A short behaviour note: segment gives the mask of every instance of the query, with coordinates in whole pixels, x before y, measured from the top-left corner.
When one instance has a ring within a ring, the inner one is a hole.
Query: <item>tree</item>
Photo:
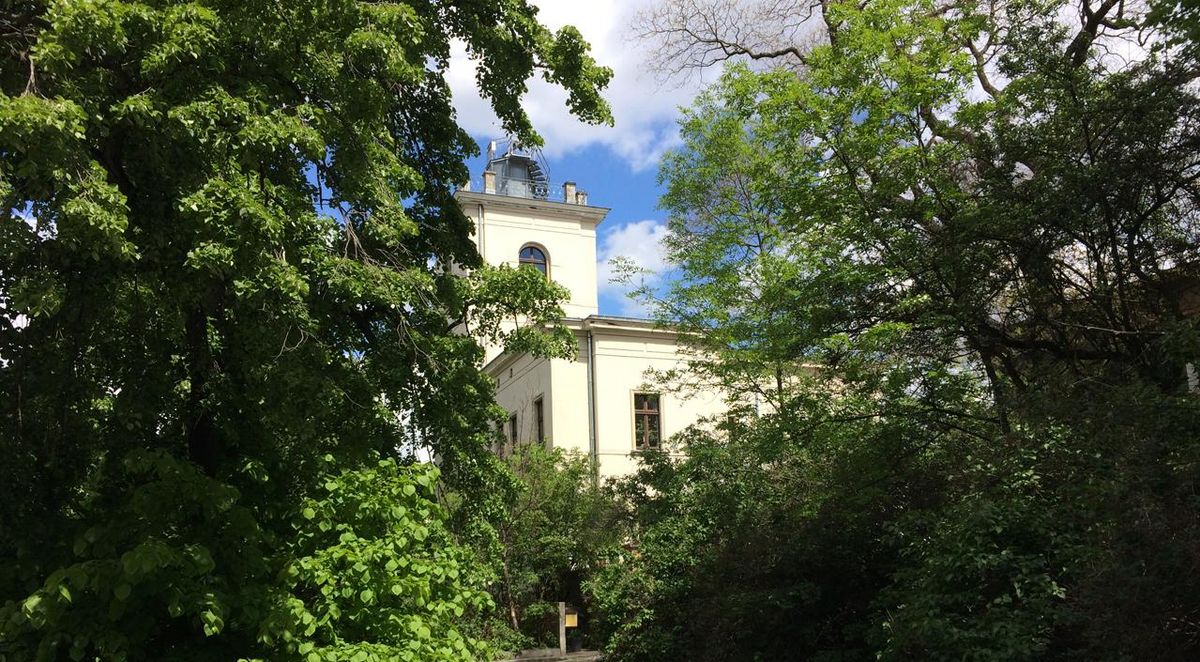
[[[445,77],[452,40],[462,40],[478,65],[478,82],[506,129],[530,145],[539,141],[519,103],[528,77],[537,73],[567,89],[569,107],[585,121],[611,121],[600,95],[612,72],[595,64],[577,30],[547,31],[526,2],[376,3],[346,0],[154,2],[8,2],[2,11],[3,60],[0,64],[0,270],[1,481],[15,494],[0,513],[0,654],[165,659],[220,659],[282,655],[294,642],[272,631],[276,597],[290,592],[311,608],[297,578],[279,573],[323,554],[295,526],[301,504],[326,498],[328,476],[354,476],[425,446],[439,459],[447,484],[472,496],[463,519],[497,513],[508,483],[489,451],[492,385],[476,369],[482,351],[473,339],[452,332],[461,320],[518,315],[536,329],[557,316],[561,291],[516,270],[482,269],[451,187],[467,178],[463,159],[477,149],[455,122]],[[405,618],[376,622],[343,604],[318,626],[327,643],[379,645],[376,654],[422,640],[399,633]],[[357,482],[364,504],[433,479],[420,469],[387,469],[393,477]],[[565,332],[515,334],[523,350],[565,352]],[[440,515],[415,502],[393,523],[436,532]],[[364,564],[400,562],[415,558],[399,547]],[[376,519],[365,538],[387,540],[393,530]],[[356,587],[346,568],[333,564],[325,571]],[[476,268],[470,279],[454,276],[449,264]],[[339,660],[339,651],[318,646],[310,654]],[[432,547],[449,544],[442,533],[429,533]],[[83,615],[105,618],[99,633]]]
[[[741,57],[683,118],[683,146],[664,160],[669,259],[683,274],[658,304],[662,320],[679,326],[695,350],[692,364],[741,402],[767,405],[710,432],[685,438],[688,459],[647,465],[648,490],[632,487],[639,551],[624,555],[601,602],[613,609],[614,659],[801,657],[963,658],[1026,659],[1054,657],[1187,659],[1195,656],[1195,584],[1177,580],[1197,557],[1195,462],[1200,411],[1187,386],[1187,364],[1200,355],[1192,298],[1197,291],[1196,66],[1193,50],[1163,38],[1144,11],[1118,3],[933,2],[809,3],[801,8],[809,41],[764,37],[753,13],[739,16],[730,3],[679,1],[651,11],[648,29],[691,63]],[[1123,58],[1116,49],[1139,36],[1144,47]],[[1079,23],[1060,19],[1071,6]]]
[[[518,481],[518,494],[498,527],[503,580],[495,587],[496,601],[502,605],[507,626],[520,635],[525,647],[557,647],[558,602],[564,601],[581,611],[580,631],[590,634],[589,611],[592,596],[584,588],[610,549],[622,543],[623,531],[614,525],[618,515],[618,505],[598,480],[594,461],[558,448],[549,450],[537,445],[522,445],[506,460]]]

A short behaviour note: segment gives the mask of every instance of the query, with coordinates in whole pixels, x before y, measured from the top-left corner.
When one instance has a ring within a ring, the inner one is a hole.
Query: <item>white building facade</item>
[[[645,320],[599,315],[596,231],[610,209],[588,205],[587,196],[570,183],[552,192],[533,159],[512,153],[490,160],[481,191],[460,190],[456,196],[465,213],[475,222],[475,240],[485,263],[537,268],[572,293],[564,306],[565,325],[574,332],[579,346],[575,360],[539,358],[488,348],[483,369],[497,381],[497,401],[510,415],[503,431],[507,446],[531,443],[573,450],[596,459],[601,478],[626,475],[635,469],[637,453],[661,446],[666,439],[703,417],[724,411],[724,401],[717,393],[684,395],[661,391],[646,379],[649,370],[679,369],[682,358],[676,334]]]

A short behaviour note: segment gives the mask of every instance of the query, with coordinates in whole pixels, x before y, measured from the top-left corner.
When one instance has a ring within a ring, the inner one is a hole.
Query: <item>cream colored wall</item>
[[[665,392],[647,381],[646,371],[651,368],[663,370],[677,367],[680,359],[673,335],[649,332],[635,335],[595,329],[598,454],[601,478],[627,475],[637,469],[633,432],[633,392],[638,391],[659,392],[663,441],[704,417],[725,411],[724,400],[716,393],[687,396]],[[521,441],[535,439],[532,401],[540,395],[544,398],[546,432],[549,446],[575,451],[586,456],[591,449],[588,401],[587,332],[578,331],[579,349],[576,360],[538,360],[522,357],[493,371],[499,382],[497,401],[509,412],[517,412]]]
[[[585,456],[590,453],[590,433],[588,401],[587,345],[581,335],[575,361],[561,360],[551,361],[552,384],[552,398],[555,409],[554,421],[551,430],[552,446],[576,451]]]
[[[487,264],[517,266],[519,250],[529,242],[544,248],[548,256],[550,278],[570,290],[571,297],[563,309],[567,317],[582,318],[598,313],[598,294],[596,264],[596,228],[593,222],[556,213],[549,209],[531,209],[529,214],[518,213],[505,209],[484,206],[486,227],[477,230],[476,241],[482,242],[481,255]]]
[[[664,370],[678,367],[679,355],[674,336],[667,334],[648,334],[641,337],[598,331],[594,332],[596,349],[597,430],[600,471],[602,477],[626,475],[636,469],[636,458],[631,455],[634,451],[633,393],[637,391],[660,392],[661,429],[663,441],[705,416],[720,413],[726,409],[723,400],[718,393],[699,394],[690,397],[662,391],[647,380],[646,372],[649,368]]]
[[[490,372],[497,381],[496,402],[510,414],[516,413],[518,417],[518,442],[536,442],[536,422],[533,403],[539,396],[543,397],[544,409],[544,423],[548,435],[553,417],[553,404],[551,398],[551,360],[524,355],[503,363]],[[507,440],[508,434],[506,417],[504,433]]]

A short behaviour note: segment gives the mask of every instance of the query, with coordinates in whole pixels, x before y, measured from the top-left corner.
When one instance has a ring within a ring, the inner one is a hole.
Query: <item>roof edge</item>
[[[531,209],[547,211],[584,219],[598,225],[606,218],[611,209],[606,207],[572,204],[561,202],[485,193],[474,191],[458,191],[454,192],[454,197],[462,204],[480,204],[520,210]]]

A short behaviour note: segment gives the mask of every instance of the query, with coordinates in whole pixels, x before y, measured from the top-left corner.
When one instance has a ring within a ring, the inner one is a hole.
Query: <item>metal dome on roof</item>
[[[539,148],[522,145],[516,138],[493,140],[489,143],[487,170],[496,173],[496,194],[544,200],[548,199],[550,186],[547,166]]]

